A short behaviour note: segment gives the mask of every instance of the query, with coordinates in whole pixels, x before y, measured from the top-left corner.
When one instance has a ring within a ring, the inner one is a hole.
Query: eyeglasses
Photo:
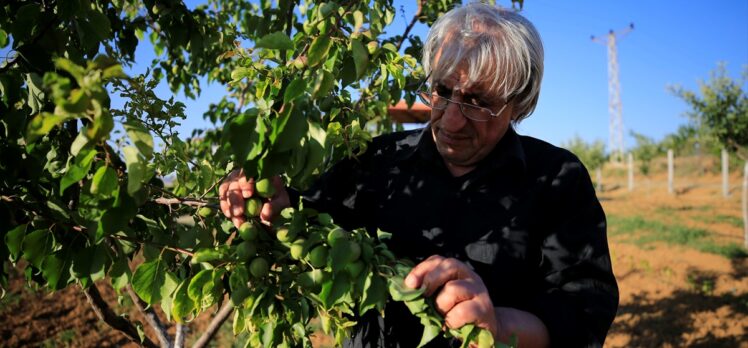
[[[475,121],[484,122],[488,121],[492,118],[497,117],[503,112],[511,100],[511,98],[495,113],[487,108],[468,103],[459,102],[440,95],[436,92],[424,85],[425,79],[419,88],[417,94],[422,102],[433,109],[442,111],[445,110],[450,102],[458,105],[463,115],[467,118]]]

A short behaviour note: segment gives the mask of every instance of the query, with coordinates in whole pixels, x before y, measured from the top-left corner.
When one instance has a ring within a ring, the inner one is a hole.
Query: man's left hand
[[[405,284],[412,288],[418,288],[425,285],[425,296],[430,296],[440,289],[435,299],[436,308],[445,318],[446,325],[450,328],[459,328],[466,324],[472,323],[479,327],[487,329],[492,333],[494,337],[498,337],[499,328],[495,310],[487,289],[481,278],[464,263],[454,258],[445,258],[438,255],[434,255],[420,263],[413,268],[405,280]]]

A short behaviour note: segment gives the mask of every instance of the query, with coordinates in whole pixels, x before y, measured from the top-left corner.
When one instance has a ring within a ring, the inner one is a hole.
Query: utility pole
[[[609,146],[611,155],[611,159],[615,162],[622,162],[624,151],[624,141],[623,136],[624,130],[622,116],[622,104],[620,96],[620,91],[619,72],[617,56],[617,35],[620,39],[634,29],[634,25],[632,22],[630,26],[617,32],[611,31],[603,38],[592,36],[592,41],[606,45],[608,49],[608,75],[609,105],[608,107],[610,120],[609,127]]]

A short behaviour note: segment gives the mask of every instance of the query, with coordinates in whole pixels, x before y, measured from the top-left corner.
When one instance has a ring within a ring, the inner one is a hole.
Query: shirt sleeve
[[[541,242],[540,284],[532,297],[529,309],[541,319],[548,328],[552,347],[601,347],[617,310],[619,296],[617,284],[612,270],[606,232],[606,222],[603,210],[595,194],[588,172],[575,156],[571,155],[560,166],[555,177],[548,181],[548,195],[544,209],[549,215],[543,230],[547,233]]]

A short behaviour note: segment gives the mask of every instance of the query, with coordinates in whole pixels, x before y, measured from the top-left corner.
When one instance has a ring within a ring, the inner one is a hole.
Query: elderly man
[[[518,13],[476,3],[449,11],[433,25],[424,48],[423,65],[429,76],[418,96],[432,108],[430,124],[425,129],[389,134],[375,138],[363,157],[338,163],[304,194],[307,204],[330,213],[341,226],[386,230],[394,235],[388,245],[397,256],[420,261],[405,280],[410,287],[426,286],[426,295],[434,297],[437,308],[445,317],[447,326],[455,328],[470,322],[491,331],[496,339],[506,342],[514,334],[522,347],[570,347],[601,346],[617,309],[618,292],[610,261],[604,213],[596,197],[587,171],[574,155],[542,141],[517,134],[511,126],[530,115],[537,103],[543,71],[543,47],[535,27]],[[420,324],[402,304],[396,303],[387,306],[384,318],[373,312],[365,314],[348,345],[358,347],[416,347],[420,338]],[[237,224],[243,222],[241,203],[252,191],[251,182],[238,175],[220,187],[223,212]],[[263,208],[263,219],[269,219],[290,201],[283,190]],[[428,346],[449,346],[455,344],[439,338]]]

